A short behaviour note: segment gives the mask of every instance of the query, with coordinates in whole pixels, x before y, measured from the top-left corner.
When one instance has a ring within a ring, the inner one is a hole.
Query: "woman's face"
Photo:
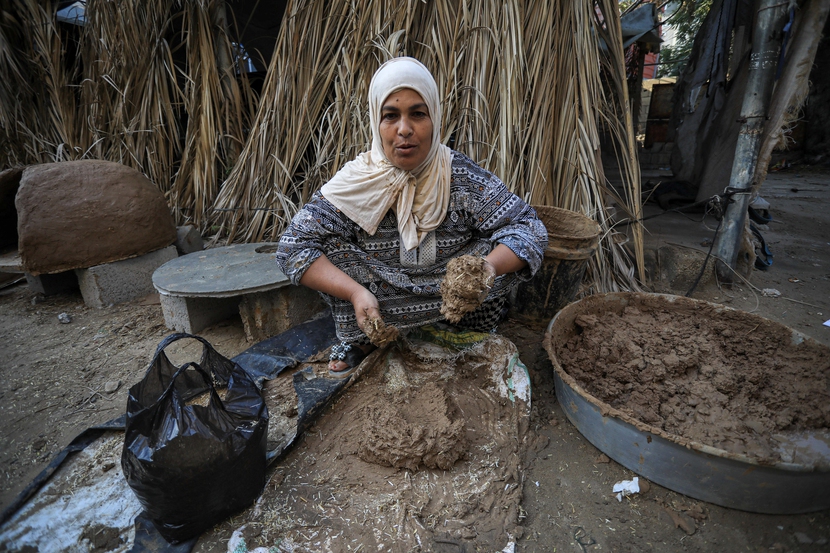
[[[412,89],[402,89],[388,96],[381,107],[379,128],[384,152],[388,160],[397,167],[404,170],[411,171],[417,167],[426,159],[431,147],[433,128],[433,124],[426,104],[420,95]]]

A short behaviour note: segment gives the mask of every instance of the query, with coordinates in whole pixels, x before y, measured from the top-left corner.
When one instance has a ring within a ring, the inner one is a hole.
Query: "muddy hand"
[[[381,318],[378,300],[369,290],[363,288],[351,296],[350,300],[354,308],[358,326],[362,329],[366,320],[370,318]]]

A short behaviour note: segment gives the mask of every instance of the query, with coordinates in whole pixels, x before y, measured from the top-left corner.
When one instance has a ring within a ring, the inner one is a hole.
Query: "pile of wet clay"
[[[429,382],[422,387],[414,390],[400,402],[392,403],[380,397],[365,409],[363,431],[365,439],[360,443],[358,454],[365,462],[415,471],[422,465],[428,468],[448,470],[463,456],[466,449],[464,420],[451,403],[444,390],[436,382]]]
[[[830,348],[811,340],[792,340],[792,331],[781,325],[740,311],[705,309],[668,310],[651,305],[627,306],[621,313],[585,313],[576,317],[577,332],[556,353],[562,367],[585,391],[623,413],[675,436],[737,453],[772,461],[793,461],[782,451],[783,433],[830,429]]]
[[[486,269],[484,258],[471,255],[464,255],[448,261],[446,274],[441,286],[442,303],[441,313],[448,321],[454,324],[460,321],[463,316],[479,307],[493,286],[495,276]]]

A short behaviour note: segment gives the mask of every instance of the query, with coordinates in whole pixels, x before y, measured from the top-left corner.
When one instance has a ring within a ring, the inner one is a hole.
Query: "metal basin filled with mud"
[[[588,297],[565,307],[550,321],[544,343],[554,367],[556,395],[567,417],[592,444],[622,465],[657,484],[698,499],[731,508],[767,514],[797,514],[830,508],[830,348],[783,325],[761,317],[713,303],[676,296],[639,293],[611,293]]]

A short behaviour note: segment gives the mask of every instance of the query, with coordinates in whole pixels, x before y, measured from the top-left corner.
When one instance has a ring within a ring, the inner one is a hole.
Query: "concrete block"
[[[225,298],[187,297],[172,296],[165,294],[160,294],[160,301],[165,321],[167,327],[176,331],[194,334],[218,322],[238,315],[240,299],[238,296]]]
[[[245,294],[239,304],[239,310],[248,341],[259,342],[289,329],[311,318],[316,314],[328,308],[318,293],[303,286],[288,285],[277,289],[265,292]]]
[[[193,225],[184,225],[186,226],[177,227],[177,237],[175,243],[175,245],[179,255],[184,255],[198,251],[202,251],[204,248],[204,242],[198,230]]]
[[[79,284],[78,279],[74,271],[66,271],[53,274],[43,274],[34,276],[26,272],[25,275],[29,288],[36,293],[48,296],[79,289]]]
[[[138,257],[99,265],[84,269],[75,270],[85,304],[91,307],[101,308],[110,304],[121,303],[145,296],[156,291],[152,283],[152,276],[155,270],[165,263],[177,257],[176,247],[172,245]]]

